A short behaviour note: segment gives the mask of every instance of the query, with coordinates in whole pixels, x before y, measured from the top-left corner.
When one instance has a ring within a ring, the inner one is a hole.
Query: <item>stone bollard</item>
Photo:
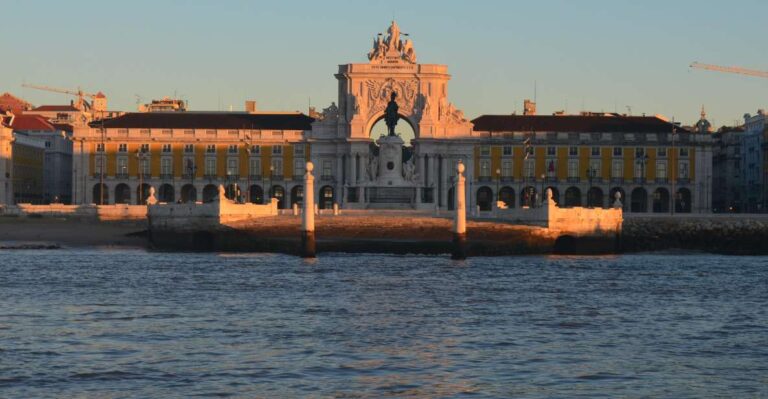
[[[466,234],[466,209],[465,186],[465,178],[463,174],[465,167],[461,160],[457,166],[457,171],[455,191],[456,196],[455,201],[456,206],[453,230],[453,245],[451,258],[455,260],[461,260],[466,259],[467,255]]]
[[[296,203],[294,203],[292,207],[293,215],[295,216],[299,215],[299,211],[298,204]]]
[[[440,213],[440,211],[439,207],[436,202],[435,204],[434,211],[434,216],[438,217]]]
[[[303,203],[301,245],[301,256],[304,258],[312,258],[316,257],[315,224],[315,213],[311,211],[316,208],[314,201],[314,178],[312,174],[313,166],[312,162],[306,162],[304,181],[304,187],[305,197]]]
[[[480,216],[480,207],[481,206],[477,205],[475,207],[475,216],[478,217]]]
[[[338,216],[340,213],[340,212],[339,208],[338,203],[334,203],[333,206],[333,214],[334,216]]]
[[[317,204],[314,204],[314,213],[315,215],[319,215],[319,209]]]

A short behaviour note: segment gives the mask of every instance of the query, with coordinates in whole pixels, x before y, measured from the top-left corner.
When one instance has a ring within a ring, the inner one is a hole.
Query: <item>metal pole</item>
[[[101,150],[100,181],[100,196],[99,205],[104,205],[104,179],[105,159],[104,154],[105,156],[105,132],[103,115],[102,114],[101,127]]]
[[[676,179],[678,172],[679,161],[678,157],[675,153],[675,143],[676,129],[673,125],[672,132],[672,156],[674,156],[674,172],[672,178],[672,193],[671,197],[672,201],[672,205],[670,211],[671,216],[674,216],[674,214],[676,203]]]

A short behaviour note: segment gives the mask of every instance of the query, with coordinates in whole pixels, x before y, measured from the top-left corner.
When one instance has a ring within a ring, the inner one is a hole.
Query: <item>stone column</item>
[[[446,156],[441,159],[441,165],[442,175],[439,177],[441,182],[440,190],[437,194],[438,198],[439,198],[438,203],[445,207],[447,207],[448,200],[446,194],[449,188],[448,179],[448,175],[449,175],[447,167],[448,161]]]
[[[463,163],[459,161],[457,168],[456,184],[455,193],[456,197],[455,202],[455,213],[453,229],[453,246],[451,259],[462,260],[467,258],[466,247],[466,207],[465,186],[466,180],[463,174],[465,168]]]
[[[305,258],[314,258],[316,255],[315,228],[315,217],[314,178],[312,172],[314,167],[312,162],[307,162],[305,167],[304,184],[304,196],[302,214],[301,256]]]

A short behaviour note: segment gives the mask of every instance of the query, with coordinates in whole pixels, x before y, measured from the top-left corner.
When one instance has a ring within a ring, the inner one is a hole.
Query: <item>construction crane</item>
[[[707,64],[697,62],[693,62],[690,66],[691,68],[695,68],[713,71],[732,73],[765,78],[768,78],[768,71],[763,71],[744,68],[738,67],[730,67]]]
[[[87,93],[78,88],[76,91],[39,85],[27,84],[22,84],[22,87],[30,88],[47,91],[72,95],[77,97],[74,107],[84,111],[94,110],[92,111],[106,111],[106,98],[104,94],[100,92],[96,93]],[[90,102],[85,99],[86,97],[91,98]]]

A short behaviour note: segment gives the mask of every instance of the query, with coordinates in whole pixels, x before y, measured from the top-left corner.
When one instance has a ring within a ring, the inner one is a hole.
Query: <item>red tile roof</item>
[[[314,119],[300,113],[280,114],[260,114],[213,112],[159,112],[155,113],[128,113],[116,118],[105,120],[104,125],[108,128],[163,128],[170,129],[174,128],[183,129],[263,129],[286,130],[310,130]],[[94,122],[95,126],[100,122]]]
[[[80,111],[72,105],[43,105],[32,109],[32,111],[65,112],[76,111]]]
[[[100,91],[96,93],[94,97],[99,98],[105,98],[106,96]]]
[[[11,126],[13,130],[18,131],[56,131],[57,129],[43,117],[39,115],[31,115],[23,114],[15,117]]]
[[[23,111],[28,110],[32,108],[31,104],[7,92],[0,95],[0,111],[4,111],[9,110],[18,115],[19,114],[23,113]]]
[[[674,126],[679,133],[688,131],[656,116],[626,116],[615,114],[607,114],[605,115],[483,115],[473,120],[475,131],[508,132],[520,131],[527,132],[533,131],[544,132],[606,132],[651,133],[671,132]]]

